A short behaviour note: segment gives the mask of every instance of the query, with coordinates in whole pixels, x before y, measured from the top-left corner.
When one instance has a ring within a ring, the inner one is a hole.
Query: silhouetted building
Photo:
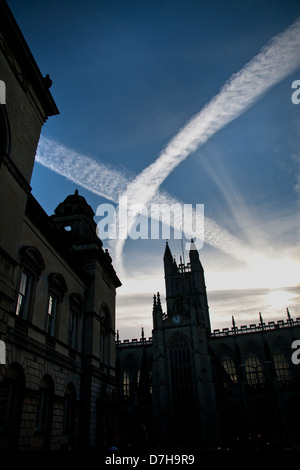
[[[208,303],[203,269],[198,253],[192,241],[187,264],[175,262],[167,242],[164,257],[164,264],[167,312],[163,312],[159,293],[153,297],[153,338],[117,341],[118,401],[119,438],[134,440],[137,433],[139,442],[144,438],[161,445],[181,445],[193,444],[199,448],[227,444],[232,445],[245,438],[253,443],[258,434],[270,443],[279,442],[292,436],[299,438],[298,424],[300,417],[300,368],[291,361],[293,340],[300,338],[300,319],[293,320],[288,311],[286,320],[264,322],[261,314],[259,323],[236,328],[234,320],[231,328],[211,331]],[[132,432],[126,432],[125,420],[131,423]],[[136,431],[143,429],[144,433]]]
[[[49,90],[51,79],[43,77],[5,1],[0,0],[0,78],[6,85],[6,103],[0,106],[0,340],[4,341],[6,352],[5,364],[0,363],[0,449],[57,449],[63,446],[86,447],[98,445],[103,447],[115,439],[114,409],[116,392],[115,373],[115,294],[120,282],[112,265],[112,261],[97,235],[93,211],[78,191],[68,197],[56,208],[53,216],[49,217],[31,194],[30,180],[41,129],[48,117],[59,113]]]

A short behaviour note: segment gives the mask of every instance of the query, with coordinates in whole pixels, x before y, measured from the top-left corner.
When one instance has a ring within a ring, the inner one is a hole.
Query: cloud
[[[299,293],[299,287],[284,287],[286,288],[270,289],[265,288],[251,289],[235,289],[212,291],[208,291],[208,298],[210,307],[211,317],[212,329],[227,327],[231,327],[231,321],[233,315],[237,326],[246,325],[259,322],[259,312],[261,312],[264,321],[267,322],[286,318],[286,308],[288,307],[293,320],[299,317],[300,312]],[[255,311],[256,317],[253,316]]]

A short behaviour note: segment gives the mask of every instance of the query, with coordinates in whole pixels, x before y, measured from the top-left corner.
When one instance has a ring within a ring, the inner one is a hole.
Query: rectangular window
[[[24,271],[22,273],[19,289],[16,311],[16,315],[23,319],[27,320],[28,316],[29,299],[32,283],[32,278],[29,274]]]
[[[77,313],[73,311],[71,312],[71,316],[70,335],[70,347],[74,349],[76,348],[76,342],[77,324]]]
[[[55,332],[55,325],[57,314],[58,302],[58,298],[56,297],[52,294],[50,294],[48,308],[48,314],[47,329],[47,333],[52,336],[54,336]]]

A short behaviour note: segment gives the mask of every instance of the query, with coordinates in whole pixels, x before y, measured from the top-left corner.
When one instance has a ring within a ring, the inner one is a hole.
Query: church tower
[[[164,262],[165,282],[167,309],[168,315],[174,317],[173,321],[178,322],[180,317],[189,315],[192,306],[196,312],[197,322],[206,328],[209,334],[211,331],[209,313],[204,273],[204,271],[200,260],[198,251],[192,239],[189,254],[189,262],[185,265],[184,261],[180,255],[180,262],[178,266],[171,253],[168,243],[166,245],[164,256]]]
[[[189,254],[189,261],[186,265],[181,256],[178,265],[167,242],[163,259],[164,264],[167,312],[163,312],[160,295],[154,296],[153,313],[153,411],[155,428],[162,441],[182,444],[187,441],[198,443],[213,443],[218,440],[219,430],[219,423],[216,402],[216,393],[214,379],[214,366],[212,354],[208,344],[210,332],[210,322],[206,288],[203,268],[195,245],[192,239]]]

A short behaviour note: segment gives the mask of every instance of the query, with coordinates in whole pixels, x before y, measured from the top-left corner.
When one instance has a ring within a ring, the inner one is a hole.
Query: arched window
[[[0,449],[11,448],[17,447],[20,427],[24,396],[25,384],[25,376],[22,367],[18,364],[12,364],[7,370],[2,382],[0,382]]]
[[[109,366],[110,362],[110,350],[111,328],[111,321],[109,309],[106,305],[102,305],[100,312],[100,360],[104,366]]]
[[[125,359],[123,365],[123,397],[128,398],[133,397],[134,392],[138,389],[140,377],[140,364],[136,356],[130,353]]]
[[[262,358],[258,351],[255,350],[252,346],[247,352],[244,363],[247,381],[250,386],[254,386],[261,385],[266,383],[266,369],[263,362]]]
[[[49,375],[45,375],[41,382],[39,389],[39,393],[38,402],[36,423],[35,432],[38,435],[42,437],[42,446],[46,448],[50,448],[51,442],[52,417],[53,413],[54,389],[54,384],[52,379]]]
[[[21,319],[31,321],[36,285],[40,277],[41,273],[45,268],[45,264],[41,253],[34,247],[27,246],[21,249],[21,268],[20,272],[18,294],[16,306],[16,316]]]
[[[176,401],[181,400],[181,399],[189,389],[192,382],[191,366],[190,357],[190,350],[188,342],[182,334],[176,332],[171,338],[168,345],[169,359],[171,373],[171,377],[172,383],[175,386],[174,391],[179,396],[175,396]]]
[[[227,375],[233,383],[237,383],[237,371],[236,364],[234,360],[234,354],[231,348],[226,345],[222,344],[218,350],[218,356],[225,371]]]
[[[235,363],[232,358],[228,355],[221,357],[221,362],[223,367],[233,383],[236,383],[237,381],[237,372]]]

